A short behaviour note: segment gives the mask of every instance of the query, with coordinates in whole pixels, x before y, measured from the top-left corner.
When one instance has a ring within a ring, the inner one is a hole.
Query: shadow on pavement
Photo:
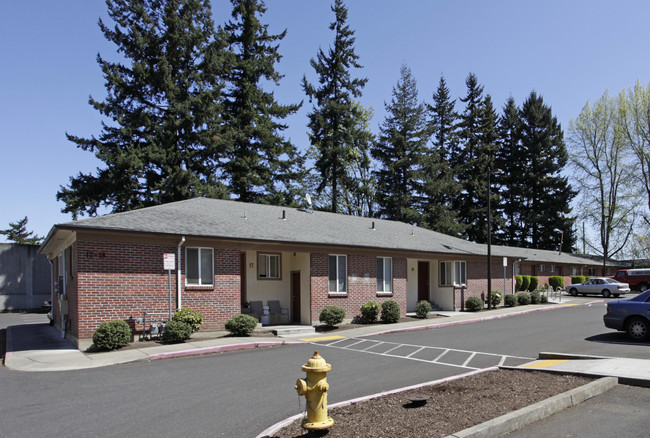
[[[18,352],[32,350],[77,350],[73,344],[66,340],[61,338],[61,335],[56,328],[51,326],[47,323],[41,324],[33,324],[15,325],[8,328],[8,337],[11,330],[11,345],[7,344],[7,351]]]
[[[610,332],[584,338],[586,341],[604,343],[618,344],[622,344],[642,347],[647,348],[650,344],[650,343],[646,342],[640,342],[631,340],[624,332]]]

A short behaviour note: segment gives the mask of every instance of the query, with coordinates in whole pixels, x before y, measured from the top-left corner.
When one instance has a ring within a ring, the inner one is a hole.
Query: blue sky
[[[644,86],[650,82],[650,25],[650,3],[644,0],[614,1],[542,1],[348,0],[349,24],[356,33],[356,51],[364,68],[356,73],[369,79],[360,102],[375,111],[371,126],[376,133],[385,116],[384,102],[389,101],[402,64],[408,64],[417,80],[421,99],[429,101],[442,73],[455,99],[464,96],[467,73],[474,72],[499,111],[511,95],[519,106],[532,90],[542,95],[567,133],[570,119],[575,118],[587,101],[597,100],[608,88],[612,94],[630,87],[639,79]],[[87,103],[89,95],[101,100],[105,95],[102,76],[96,61],[97,52],[110,59],[116,49],[104,39],[96,23],[100,17],[107,20],[105,2],[98,0],[0,0],[0,55],[0,229],[25,216],[29,217],[28,229],[45,236],[54,224],[72,220],[60,211],[64,204],[56,202],[56,191],[78,172],[90,172],[102,164],[90,153],[78,149],[64,137],[66,132],[79,136],[99,135],[101,118]],[[267,0],[268,10],[263,19],[275,34],[286,28],[289,32],[279,47],[283,57],[277,69],[286,76],[274,93],[281,103],[305,102],[300,112],[291,117],[286,135],[301,149],[307,148],[306,116],[310,109],[299,82],[305,73],[311,82],[317,80],[309,64],[319,47],[328,48],[333,37],[327,26],[333,19],[330,0]],[[214,22],[220,25],[230,18],[230,1],[213,0]]]

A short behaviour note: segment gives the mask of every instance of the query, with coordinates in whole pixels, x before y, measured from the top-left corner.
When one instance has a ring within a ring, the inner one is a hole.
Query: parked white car
[[[595,277],[586,280],[584,283],[569,285],[568,291],[572,296],[592,294],[599,294],[606,298],[611,296],[618,297],[621,295],[626,294],[630,292],[629,284],[620,282],[611,278],[599,277]]]

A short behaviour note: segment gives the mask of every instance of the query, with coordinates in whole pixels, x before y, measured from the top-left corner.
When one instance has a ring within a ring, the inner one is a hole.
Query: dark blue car
[[[603,316],[605,327],[627,332],[628,336],[639,341],[647,341],[650,337],[650,289],[635,297],[628,299],[611,300],[607,304],[607,313]]]

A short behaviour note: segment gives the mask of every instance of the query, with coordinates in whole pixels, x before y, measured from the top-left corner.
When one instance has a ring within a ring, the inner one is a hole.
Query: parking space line
[[[450,351],[449,349],[445,349],[443,352],[432,361],[433,362],[435,363],[439,361],[440,357],[441,358]]]
[[[461,365],[465,366],[478,354],[475,352],[470,355],[470,357]]]
[[[370,349],[380,345],[384,343],[385,342],[373,341],[368,341],[370,342],[374,342],[374,344],[359,351],[366,351]]]
[[[408,358],[409,358],[415,354],[421,351],[427,347],[422,347],[412,353],[406,356]]]

